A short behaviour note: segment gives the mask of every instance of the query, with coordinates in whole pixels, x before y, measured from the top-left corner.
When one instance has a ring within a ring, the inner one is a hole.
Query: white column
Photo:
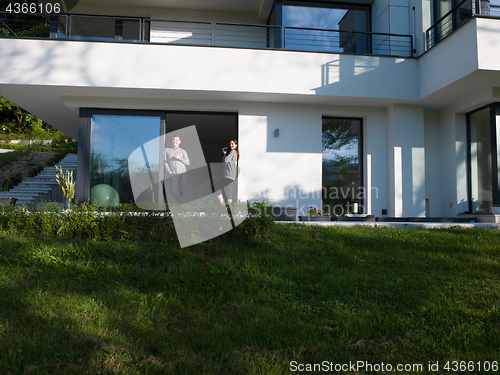
[[[422,106],[404,105],[392,105],[388,110],[389,180],[389,200],[388,215],[398,217],[425,217],[425,149],[424,126],[424,112]]]

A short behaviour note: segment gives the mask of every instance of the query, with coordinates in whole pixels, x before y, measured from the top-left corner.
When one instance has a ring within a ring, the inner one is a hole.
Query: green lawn
[[[478,374],[478,366],[493,366],[500,361],[500,231],[478,229],[446,229],[436,230],[356,227],[325,227],[290,225],[275,225],[271,241],[227,236],[181,250],[177,243],[134,241],[92,242],[15,234],[0,231],[0,374],[161,374],[288,374],[302,364],[346,364],[357,361],[394,366],[392,373]],[[467,371],[443,369],[447,361],[475,361]],[[423,371],[395,371],[396,364],[422,364]],[[428,371],[428,362],[439,363],[439,371]],[[376,373],[359,369],[342,373]]]

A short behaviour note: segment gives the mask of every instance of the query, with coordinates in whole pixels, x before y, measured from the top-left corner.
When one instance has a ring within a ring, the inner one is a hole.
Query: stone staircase
[[[55,166],[46,166],[43,171],[36,176],[31,178],[26,178],[18,185],[9,191],[8,196],[19,199],[18,200],[15,205],[25,205],[29,208],[35,207],[40,203],[47,201],[62,202],[63,195],[61,187],[57,183],[55,179],[57,172]],[[77,154],[69,154],[57,164],[60,166],[65,174],[67,170],[73,171],[73,176],[76,181],[77,159]]]

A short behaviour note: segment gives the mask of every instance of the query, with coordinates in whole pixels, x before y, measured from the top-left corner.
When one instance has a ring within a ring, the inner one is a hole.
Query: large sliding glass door
[[[202,112],[146,111],[126,110],[82,109],[80,119],[79,142],[79,169],[77,179],[77,196],[80,202],[89,200],[100,205],[115,205],[119,203],[146,202],[152,207],[161,207],[170,184],[163,191],[164,166],[163,159],[166,148],[172,147],[172,139],[177,136],[181,141],[180,147],[184,148],[191,159],[191,163],[187,168],[187,177],[186,200],[193,200],[205,195],[207,190],[211,190],[211,179],[208,173],[200,173],[200,162],[206,171],[209,164],[221,164],[222,148],[228,145],[229,140],[237,138],[237,113]],[[185,132],[191,127],[196,129],[192,137]]]
[[[161,116],[152,116],[104,114],[93,114],[92,119],[91,154],[90,171],[91,169],[90,179],[91,201],[108,199],[110,204],[135,202],[131,186],[128,165],[128,160],[131,153],[137,148],[161,135]],[[148,166],[144,166],[146,172],[145,177],[149,174],[146,169],[158,173],[160,157],[160,145],[158,145],[156,157],[148,159]]]
[[[469,211],[475,214],[486,213],[492,213],[491,206],[500,204],[499,183],[500,178],[498,169],[500,157],[499,150],[500,105],[495,103],[486,107],[482,108],[467,115],[468,131],[468,181]]]
[[[96,200],[99,205],[115,205],[119,203],[130,203],[135,201],[130,180],[129,169],[129,158],[134,150],[155,139],[159,140],[164,128],[164,122],[165,116],[163,112],[150,111],[109,110],[99,109],[81,109],[80,114],[77,186],[77,196],[80,202],[90,200],[93,204]],[[160,144],[154,156],[149,157],[147,165],[141,166],[144,177],[149,180],[150,171],[154,172],[159,170],[160,162]],[[152,188],[150,192],[156,191],[155,201],[159,199],[157,188]]]
[[[492,166],[492,151],[491,136],[490,107],[470,114],[470,176],[471,198],[472,213],[484,213],[491,212],[491,207],[493,203],[493,192],[492,177],[493,173]]]

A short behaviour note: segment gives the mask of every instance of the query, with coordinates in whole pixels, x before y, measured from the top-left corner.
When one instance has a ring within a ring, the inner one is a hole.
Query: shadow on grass
[[[0,287],[0,342],[1,373],[63,373],[150,373],[238,373],[288,372],[291,359],[301,363],[342,362],[365,360],[373,362],[423,362],[465,356],[492,361],[500,346],[498,234],[484,231],[447,230],[433,231],[380,228],[324,228],[299,226],[275,228],[273,241],[241,240],[231,235],[182,250],[176,244],[161,244],[133,241],[95,243],[34,237],[0,236],[1,249],[0,266],[4,272]]]

